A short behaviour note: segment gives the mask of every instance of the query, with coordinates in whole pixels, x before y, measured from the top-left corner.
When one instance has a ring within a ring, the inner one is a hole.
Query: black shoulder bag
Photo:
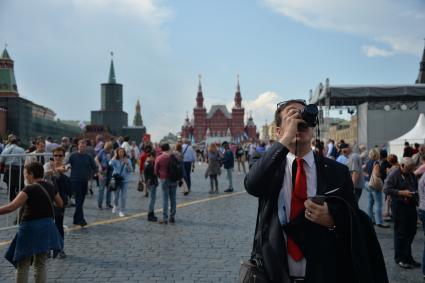
[[[247,261],[241,262],[239,274],[239,278],[238,283],[265,283],[269,282],[268,278],[265,272],[263,263],[263,259],[261,251],[263,234],[263,221],[260,220],[261,203],[259,198],[258,204],[258,208],[256,224],[254,236],[253,246],[251,254],[251,258]]]
[[[122,176],[123,170],[125,166],[124,162],[121,167],[120,173],[116,173],[112,175],[112,178],[110,182],[110,186],[109,187],[110,191],[116,191],[122,184],[124,180],[124,177]]]

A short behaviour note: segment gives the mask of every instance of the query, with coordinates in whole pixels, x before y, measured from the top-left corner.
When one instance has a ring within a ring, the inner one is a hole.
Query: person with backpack
[[[161,145],[161,149],[162,153],[158,157],[155,163],[155,175],[159,176],[161,186],[163,194],[163,218],[158,222],[161,224],[175,223],[176,205],[176,198],[177,182],[181,180],[183,176],[182,173],[182,163],[175,154],[170,151],[170,146],[167,142]],[[168,201],[170,198],[170,215],[168,218]]]

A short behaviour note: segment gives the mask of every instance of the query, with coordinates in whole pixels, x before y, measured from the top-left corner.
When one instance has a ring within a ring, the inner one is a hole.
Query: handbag
[[[109,185],[110,185],[109,187],[110,191],[116,191],[122,184],[124,180],[124,177],[121,175],[125,166],[125,164],[124,163],[121,167],[120,173],[116,173],[112,175],[112,178]]]
[[[240,271],[239,276],[239,283],[264,283],[269,282],[268,278],[267,277],[262,269],[258,268],[257,262],[249,260],[250,261],[245,261],[241,263]]]
[[[254,238],[252,251],[251,254],[251,258],[247,261],[242,261],[240,267],[238,283],[266,283],[270,281],[267,276],[264,268],[263,259],[261,251],[263,234],[262,232],[263,228],[263,221],[260,221],[260,216],[259,218],[261,207],[259,199],[257,217]]]
[[[379,177],[372,171],[372,173],[369,180],[368,186],[373,190],[379,192],[383,190],[383,182],[381,178]]]
[[[383,190],[383,183],[381,179],[374,174],[372,174],[369,181],[368,186],[373,190],[379,192]]]
[[[146,190],[146,184],[143,180],[139,180],[138,183],[137,187],[137,191],[142,192]]]

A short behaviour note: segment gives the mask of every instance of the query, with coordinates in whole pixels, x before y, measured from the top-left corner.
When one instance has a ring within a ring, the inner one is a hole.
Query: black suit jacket
[[[286,147],[277,142],[256,162],[252,166],[245,179],[245,187],[248,193],[259,198],[259,221],[262,227],[261,231],[257,231],[254,245],[261,254],[265,269],[270,281],[282,283],[290,282],[289,277],[286,244],[282,229],[297,243],[307,260],[306,273],[306,282],[322,283],[361,282],[388,282],[381,249],[377,240],[376,235],[370,220],[365,213],[359,210],[354,194],[353,184],[347,167],[327,158],[315,156],[315,160],[317,171],[317,194],[327,196],[326,201],[337,228],[333,231],[307,220],[302,212],[295,220],[282,227],[279,220],[277,206],[279,193],[282,187],[285,170],[286,156],[289,151]]]

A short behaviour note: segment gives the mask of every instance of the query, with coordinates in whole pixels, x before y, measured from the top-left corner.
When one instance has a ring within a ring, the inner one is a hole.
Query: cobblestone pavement
[[[146,222],[146,212],[149,200],[134,188],[138,177],[134,176],[133,185],[128,198],[128,218],[118,218],[108,210],[97,210],[96,189],[95,195],[87,197],[85,205],[86,218],[90,225],[84,229],[76,228],[71,224],[73,208],[67,209],[65,224],[71,228],[65,235],[65,249],[68,255],[66,259],[48,259],[49,282],[236,282],[240,261],[249,257],[251,247],[257,207],[256,199],[243,192],[243,175],[234,174],[234,183],[237,194],[222,194],[227,184],[225,174],[220,177],[219,184],[221,191],[220,195],[208,196],[209,183],[203,176],[205,165],[198,165],[193,176],[193,191],[188,197],[178,193],[176,224],[163,225]],[[403,270],[395,265],[393,259],[393,230],[376,228],[386,260],[390,282],[423,282],[420,269]],[[15,274],[14,268],[4,259],[0,259],[0,282],[13,282]],[[424,243],[423,229],[419,228],[413,248],[414,258],[420,262]],[[5,241],[11,239],[17,230],[0,231],[0,253],[4,255],[7,245]],[[161,192],[158,190],[156,208],[161,208]],[[366,193],[361,200],[361,208],[366,207]]]

